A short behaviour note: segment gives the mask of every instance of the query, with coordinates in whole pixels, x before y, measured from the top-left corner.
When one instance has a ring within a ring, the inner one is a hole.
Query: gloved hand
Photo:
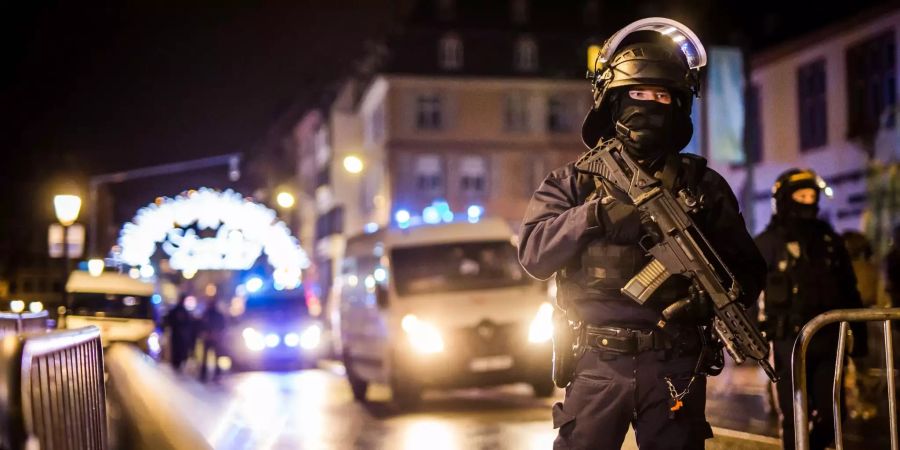
[[[634,206],[620,201],[611,196],[606,196],[597,203],[596,215],[598,223],[603,226],[605,236],[609,242],[622,245],[638,243],[644,236],[649,234],[654,242],[659,242],[660,235],[658,227],[652,219]]]
[[[674,302],[668,306],[662,311],[662,315],[665,322],[674,319],[684,320],[699,323],[704,323],[711,319],[713,313],[709,297],[703,289],[696,285],[696,283],[692,283],[689,288],[688,292],[688,296],[683,299]]]

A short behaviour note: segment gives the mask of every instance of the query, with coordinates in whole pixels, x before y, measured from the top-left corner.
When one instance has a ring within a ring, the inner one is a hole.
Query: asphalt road
[[[342,377],[343,368],[338,364],[323,364],[319,369],[291,372],[250,372],[227,374],[217,382],[203,385],[184,375],[176,376],[163,367],[167,377],[177,377],[177,384],[183,391],[178,396],[191,421],[217,449],[421,449],[433,450],[456,449],[550,449],[555,434],[549,417],[552,403],[562,398],[562,390],[552,399],[535,399],[527,385],[512,385],[489,389],[471,389],[448,392],[428,392],[422,405],[414,411],[400,411],[391,404],[389,388],[377,385],[370,388],[367,404],[354,403],[349,387]],[[749,441],[744,434],[716,428],[717,437],[706,448],[776,448],[772,439],[754,437]],[[628,435],[623,449],[635,449],[633,435]]]

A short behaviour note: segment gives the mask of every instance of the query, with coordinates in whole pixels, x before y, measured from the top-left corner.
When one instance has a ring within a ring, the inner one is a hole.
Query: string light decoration
[[[292,284],[294,277],[299,280],[301,270],[309,267],[309,259],[285,224],[277,219],[275,211],[245,198],[233,190],[220,191],[201,187],[173,198],[157,198],[155,202],[139,210],[134,218],[123,226],[118,240],[122,261],[133,266],[147,265],[159,245],[169,257],[169,265],[176,270],[186,271],[207,270],[245,270],[250,268],[261,254],[265,254],[269,263],[279,274],[287,274],[291,281],[283,284]]]

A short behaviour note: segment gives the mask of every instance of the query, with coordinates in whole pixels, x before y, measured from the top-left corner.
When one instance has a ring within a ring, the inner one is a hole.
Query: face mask
[[[795,201],[788,195],[779,202],[778,201],[777,208],[778,214],[787,219],[805,221],[817,219],[819,211],[818,201],[812,204],[803,204]]]
[[[654,159],[671,152],[673,143],[672,134],[672,119],[673,105],[660,103],[655,101],[636,100],[625,95],[620,97],[615,117],[617,134],[627,149],[636,157],[640,159]]]

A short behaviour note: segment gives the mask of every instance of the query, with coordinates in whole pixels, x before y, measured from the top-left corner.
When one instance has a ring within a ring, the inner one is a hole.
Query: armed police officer
[[[781,419],[784,448],[793,449],[795,444],[791,376],[792,348],[802,326],[817,315],[832,309],[863,307],[851,261],[842,239],[827,222],[818,218],[820,193],[826,187],[823,180],[812,170],[791,169],[778,176],[772,190],[774,213],[767,228],[756,238],[756,242],[768,265],[767,281],[763,301],[763,328],[773,344],[775,367],[782,381],[776,384]],[[815,412],[809,439],[811,449],[824,449],[834,439],[832,385],[834,374],[838,329],[836,324],[822,330],[811,342],[807,352],[807,390],[809,410]],[[864,354],[866,350],[865,323],[853,324],[854,356]]]
[[[580,171],[574,162],[551,172],[531,198],[520,233],[519,261],[532,276],[544,279],[556,274],[558,314],[566,319],[555,323],[554,380],[567,388],[564,402],[553,406],[553,422],[558,431],[554,449],[620,449],[629,426],[633,427],[641,449],[702,449],[713,433],[705,417],[705,374],[722,370],[721,348],[711,348],[711,309],[702,290],[686,276],[671,276],[642,304],[625,295],[621,289],[651,260],[646,249],[661,238],[652,218],[600,177]],[[591,149],[620,148],[672,193],[689,193],[695,208],[689,215],[736,278],[743,292],[736,301],[750,305],[761,289],[766,266],[746,229],[735,197],[726,181],[698,156],[678,154],[688,143],[693,131],[690,118],[692,98],[699,90],[698,70],[705,64],[705,51],[691,30],[670,19],[654,18],[637,21],[614,34],[602,47],[593,79],[594,103],[583,124],[582,138]],[[667,308],[687,298],[689,306],[672,317],[662,314]],[[574,354],[567,353],[569,338],[576,341]]]

